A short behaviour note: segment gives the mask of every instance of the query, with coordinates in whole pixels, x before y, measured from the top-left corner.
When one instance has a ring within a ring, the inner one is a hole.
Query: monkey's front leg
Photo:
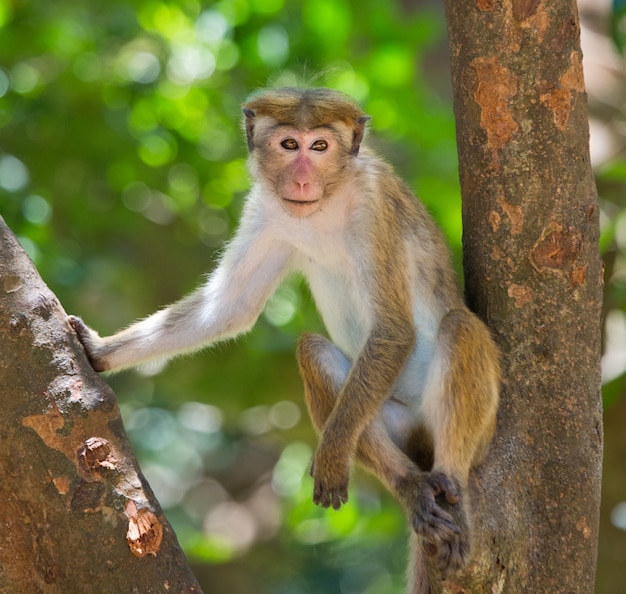
[[[348,501],[348,486],[350,478],[351,455],[345,445],[333,443],[329,445],[327,441],[321,439],[311,465],[310,474],[314,481],[313,502],[325,508],[332,507],[337,510]]]
[[[238,233],[228,246],[219,265],[203,285],[184,298],[144,319],[111,336],[101,337],[75,316],[70,316],[69,320],[81,341],[94,368],[98,371],[111,371],[168,359],[176,355],[190,352],[217,341],[232,337],[251,328],[261,312],[265,303],[289,269],[291,254],[290,248],[276,245],[273,237],[267,238],[262,218],[257,215],[247,215],[245,210]]]
[[[312,473],[314,480],[314,500],[322,506],[338,508],[346,501],[351,464],[362,432],[379,415],[384,402],[396,381],[405,361],[415,342],[415,330],[411,324],[394,316],[382,316],[374,326],[361,352],[352,365],[343,354],[324,338],[313,336],[304,337],[300,343],[298,355],[305,384],[321,386],[316,391],[331,397],[333,404],[323,423],[318,448],[314,458]]]
[[[348,487],[351,463],[354,447],[349,452],[345,444],[337,443],[330,434],[324,437],[324,427],[334,407],[339,390],[349,373],[351,365],[349,360],[325,338],[317,335],[303,335],[298,343],[297,358],[305,390],[305,401],[315,428],[321,435],[320,442],[312,463],[310,473],[314,480],[313,500],[316,504],[337,509],[348,500]]]

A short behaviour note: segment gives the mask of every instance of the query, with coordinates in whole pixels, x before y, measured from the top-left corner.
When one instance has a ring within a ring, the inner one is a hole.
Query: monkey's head
[[[306,217],[317,211],[328,197],[347,177],[341,173],[358,155],[366,124],[369,119],[355,101],[340,92],[323,88],[303,89],[291,88],[265,90],[252,96],[243,106],[244,120],[250,157],[251,170],[256,179],[261,179],[268,184],[287,212],[296,217]]]

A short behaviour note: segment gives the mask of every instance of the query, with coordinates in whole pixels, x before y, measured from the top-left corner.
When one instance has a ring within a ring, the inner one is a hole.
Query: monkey
[[[248,165],[253,183],[245,201],[238,229],[205,283],[185,298],[111,336],[102,338],[75,315],[69,317],[95,371],[112,371],[189,352],[251,329],[272,293],[288,274],[299,273],[305,278],[329,337],[307,333],[299,339],[295,352],[304,387],[305,402],[320,439],[311,464],[314,503],[338,510],[347,500],[352,465],[355,460],[378,477],[403,506],[426,555],[431,556],[445,577],[463,567],[470,558],[471,526],[467,493],[469,470],[483,459],[494,432],[500,385],[499,353],[487,327],[464,303],[443,235],[421,201],[364,140],[369,118],[353,98],[326,88],[281,88],[257,91],[243,104],[243,124],[249,154]]]

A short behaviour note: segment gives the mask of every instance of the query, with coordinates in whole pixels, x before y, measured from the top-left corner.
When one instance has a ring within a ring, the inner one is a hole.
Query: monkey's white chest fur
[[[346,208],[335,207],[347,204],[345,199],[342,203],[338,200],[313,216],[303,219],[293,218],[283,212],[277,212],[282,240],[287,242],[292,250],[291,269],[303,274],[308,283],[318,310],[333,342],[349,357],[354,360],[362,348],[372,327],[373,311],[366,283],[370,275],[363,251],[346,231],[354,222],[347,220],[353,214]]]
[[[367,226],[362,226],[358,210],[332,207],[306,219],[295,219],[281,214],[282,238],[286,237],[294,250],[292,269],[301,272],[307,280],[319,313],[333,343],[353,362],[357,359],[372,330],[375,319],[375,307],[372,301],[372,283],[375,278],[371,254],[363,250],[363,233],[367,232]],[[438,322],[436,313],[425,307],[418,288],[413,287],[413,322],[419,335],[415,348],[409,357],[393,391],[397,398],[414,402],[420,399],[432,360]],[[335,204],[345,205],[347,200],[342,201],[336,200]]]

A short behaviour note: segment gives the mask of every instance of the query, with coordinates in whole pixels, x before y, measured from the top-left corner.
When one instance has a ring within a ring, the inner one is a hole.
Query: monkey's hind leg
[[[441,534],[427,526],[424,535],[427,548],[431,543],[436,546],[439,566],[443,574],[460,568],[470,559],[471,523],[467,486],[469,470],[482,459],[493,434],[498,401],[499,377],[498,354],[487,329],[479,319],[467,310],[451,310],[443,319],[440,327],[437,346],[426,387],[421,410],[429,432],[433,437],[434,453],[433,474],[444,477],[458,497],[442,482],[437,504],[450,513],[460,531],[458,539],[452,548],[446,534]]]

